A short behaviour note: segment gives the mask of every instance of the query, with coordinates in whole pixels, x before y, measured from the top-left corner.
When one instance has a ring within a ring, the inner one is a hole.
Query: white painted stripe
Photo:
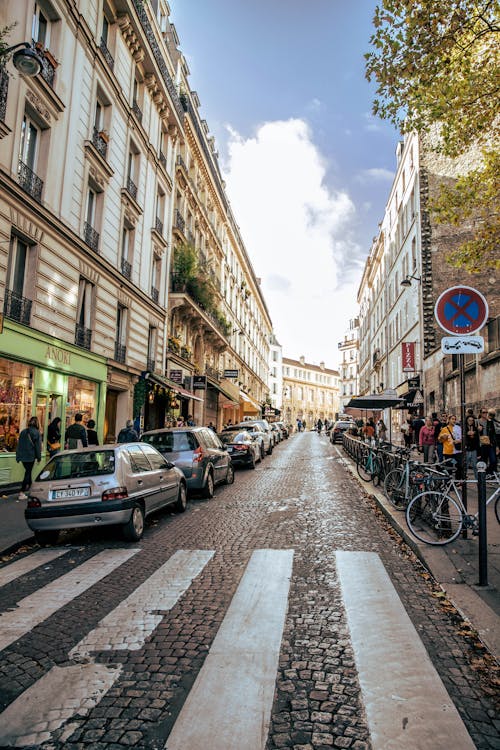
[[[46,549],[39,550],[0,569],[0,587],[5,585],[10,582],[59,557],[68,553],[68,548]]]
[[[425,748],[452,748],[456,750],[471,750],[475,747],[463,723],[402,604],[378,555],[374,553],[337,551],[336,559],[359,678],[370,730],[373,750],[421,750]]]
[[[93,652],[108,650],[137,650],[143,647],[145,640],[161,621],[165,612],[173,607],[213,556],[214,552],[202,550],[189,551],[179,550],[162,566],[99,623],[96,627],[69,652],[69,658],[83,659]]]
[[[9,744],[13,746],[36,745],[49,739],[52,733],[75,715],[84,716],[97,704],[120,676],[122,665],[96,665],[91,661],[90,652],[113,649],[138,649],[161,620],[165,612],[175,605],[214,554],[211,550],[177,551],[177,552],[107,616],[70,652],[70,657],[89,658],[90,663],[60,668],[55,666],[43,677],[16,699],[0,716],[0,745]],[[67,728],[67,736],[71,735],[71,726]]]
[[[165,750],[205,750],[210,747],[219,750],[259,750],[265,747],[268,735],[282,633],[284,625],[293,560],[293,550],[267,550],[254,551],[234,597],[204,663],[177,719],[165,746]]]
[[[65,667],[54,667],[27,690],[1,714],[0,729],[0,746],[6,747],[38,746],[51,738],[52,732],[59,728],[68,718],[76,713],[84,716],[96,705],[119,677],[123,667],[90,664]]]
[[[140,551],[140,549],[127,549],[105,550],[39,590],[19,601],[15,609],[4,613],[0,615],[0,652],[96,583],[108,575],[116,568]]]

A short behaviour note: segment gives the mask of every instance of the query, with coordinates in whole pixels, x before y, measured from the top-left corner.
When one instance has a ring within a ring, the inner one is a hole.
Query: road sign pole
[[[461,413],[462,451],[461,460],[462,492],[462,500],[465,510],[467,511],[468,502],[467,493],[467,473],[466,450],[466,414],[465,377],[464,354],[459,354],[460,399],[461,407]],[[464,526],[462,533],[462,538],[467,540],[467,528]]]

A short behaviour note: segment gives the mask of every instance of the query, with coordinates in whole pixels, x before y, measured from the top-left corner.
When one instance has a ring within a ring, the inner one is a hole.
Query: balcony
[[[159,302],[159,290],[153,286],[151,288],[151,297],[154,302],[158,304]]]
[[[16,292],[9,290],[5,290],[4,309],[4,313],[5,317],[27,326],[29,326],[31,313],[32,300],[23,297]]]
[[[113,70],[114,66],[114,59],[110,53],[107,47],[106,42],[102,37],[101,39],[99,47],[110,69]]]
[[[130,195],[136,202],[137,198],[137,187],[130,177],[128,177],[127,180],[127,185],[126,187],[127,191]]]
[[[52,62],[47,55],[42,53],[41,57],[42,61],[41,77],[46,81],[51,88],[53,88],[56,67]]]
[[[155,359],[153,358],[149,358],[148,356],[147,361],[146,369],[150,372],[154,372],[155,370]]]
[[[107,137],[103,136],[103,131],[99,131],[94,126],[92,138],[92,142],[94,146],[101,156],[106,160],[108,144]]]
[[[158,155],[158,159],[159,161],[166,170],[167,167],[167,160],[165,154],[160,150]]]
[[[121,263],[121,272],[124,277],[130,280],[131,278],[132,267],[131,263],[126,260],[127,259],[122,258]]]
[[[185,228],[185,220],[182,215],[178,209],[175,209],[174,218],[174,228],[178,229],[180,232],[184,234]]]
[[[163,223],[159,217],[155,217],[155,229],[158,234],[162,236],[163,234],[163,230],[164,226]]]
[[[119,341],[115,341],[115,361],[124,364],[126,359],[126,346],[122,344]]]
[[[91,346],[92,330],[85,327],[79,324],[77,324],[75,328],[75,345],[85,349],[90,350]]]
[[[0,121],[5,121],[7,102],[8,87],[9,81],[9,76],[5,69],[0,69]]]
[[[88,247],[90,247],[94,252],[98,253],[99,239],[99,234],[88,222],[84,222],[84,240]]]
[[[135,115],[139,122],[142,123],[142,118],[143,116],[142,111],[139,106],[136,100],[134,98],[132,105],[132,111]]]
[[[41,198],[43,187],[43,182],[27,165],[20,161],[18,167],[18,178],[19,184],[23,190],[33,197],[36,201],[41,202]]]

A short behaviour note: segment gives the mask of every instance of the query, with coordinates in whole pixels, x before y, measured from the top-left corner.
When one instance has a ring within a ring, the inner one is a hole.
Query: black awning
[[[362,409],[371,410],[379,410],[391,407],[396,407],[405,403],[405,399],[385,393],[380,394],[371,394],[364,396],[353,397],[346,406]]]

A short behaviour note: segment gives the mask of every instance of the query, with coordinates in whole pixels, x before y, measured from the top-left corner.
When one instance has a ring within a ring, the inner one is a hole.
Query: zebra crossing
[[[254,549],[204,662],[163,747],[167,750],[217,748],[221,750],[263,750],[267,742],[282,635],[285,625],[290,587],[293,580],[293,549]],[[439,725],[441,736],[457,750],[470,750],[474,745],[405,611],[378,555],[371,552],[336,552],[337,569],[374,750],[395,748],[407,750],[440,745],[421,744],[430,728]],[[214,557],[214,550],[178,550],[78,642],[68,653],[68,666],[54,666],[0,713],[0,746],[5,747],[27,747],[54,740],[65,743],[81,721],[119,681],[123,671],[121,652],[141,650],[168,612],[175,606]],[[6,648],[56,611],[111,573],[119,574],[120,566],[141,550],[137,549],[114,549],[101,552],[19,602],[15,608],[0,615],[0,648]],[[34,554],[33,559],[9,572],[9,566],[0,569],[0,582],[14,580],[57,556]],[[404,644],[404,660],[394,652],[394,640]],[[99,663],[100,652],[116,652],[116,658],[107,657],[106,664]]]

